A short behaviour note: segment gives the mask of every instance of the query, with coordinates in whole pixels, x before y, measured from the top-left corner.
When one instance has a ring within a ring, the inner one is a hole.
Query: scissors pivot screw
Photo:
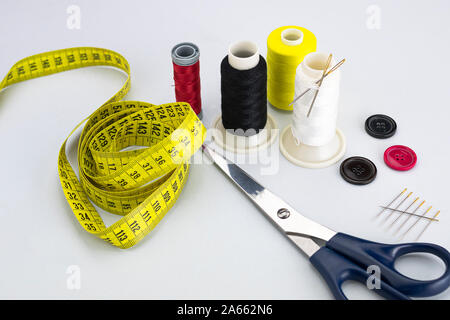
[[[279,218],[284,219],[288,218],[290,216],[290,212],[289,210],[285,208],[282,208],[278,210],[277,214]]]

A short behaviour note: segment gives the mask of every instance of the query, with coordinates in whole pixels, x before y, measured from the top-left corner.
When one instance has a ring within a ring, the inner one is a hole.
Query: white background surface
[[[127,98],[159,104],[174,100],[170,49],[180,41],[192,41],[200,47],[204,123],[208,127],[220,112],[220,62],[232,42],[245,39],[256,41],[265,57],[267,36],[276,27],[292,24],[308,27],[318,37],[318,50],[333,52],[337,58],[344,57],[348,60],[342,68],[340,112],[338,125],[346,135],[348,146],[346,156],[361,155],[372,159],[378,167],[378,178],[368,186],[352,186],[340,178],[338,164],[325,169],[314,170],[295,167],[277,152],[278,174],[261,176],[258,165],[245,165],[246,169],[304,214],[333,229],[376,241],[391,242],[399,241],[372,221],[379,208],[406,187],[441,211],[440,222],[431,225],[421,240],[450,247],[448,194],[450,143],[448,76],[450,72],[448,60],[450,31],[448,19],[450,8],[449,1],[304,1],[86,1],[32,1],[2,0],[0,4],[0,73],[4,76],[15,61],[32,54],[74,46],[104,47],[122,53],[130,62],[133,82]],[[102,68],[86,68],[22,83],[0,93],[0,202],[1,234],[0,298],[85,298],[328,299],[332,297],[324,282],[305,258],[273,228],[245,196],[213,166],[193,166],[189,179],[180,199],[155,230],[134,248],[125,251],[117,249],[86,233],[78,224],[64,198],[57,175],[57,154],[64,139],[78,122],[97,108],[121,87],[125,77],[116,71]],[[395,144],[406,144],[417,152],[419,159],[416,167],[408,172],[395,172],[384,165],[382,157],[385,148]],[[364,120],[373,113],[387,113],[398,122],[398,133],[389,140],[377,140],[364,133]],[[81,8],[81,30],[71,30],[66,27],[67,7],[73,4]],[[381,30],[371,30],[366,27],[368,5],[377,5],[381,10]],[[68,290],[66,269],[72,265],[80,266],[81,290]],[[281,129],[290,122],[291,114],[269,109]],[[437,275],[442,268],[438,263],[414,272],[418,276]],[[366,298],[365,290],[356,290],[352,298]],[[450,290],[436,297],[450,299]]]

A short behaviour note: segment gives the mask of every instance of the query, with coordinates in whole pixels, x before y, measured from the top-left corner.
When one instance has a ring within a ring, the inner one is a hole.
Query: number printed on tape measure
[[[189,105],[181,102],[158,105],[137,101],[121,101],[130,88],[130,76],[129,65],[124,57],[114,51],[98,48],[82,47],[54,51],[31,56],[17,62],[7,74],[0,84],[0,90],[15,83],[38,77],[78,68],[98,65],[115,67],[127,73],[128,77],[123,86],[116,94],[75,128],[64,142],[59,153],[58,170],[62,188],[65,196],[77,220],[84,229],[111,244],[121,248],[129,248],[138,242],[155,227],[177,200],[186,181],[189,171],[188,159],[201,147],[207,131]],[[78,144],[78,154],[79,179],[78,179],[65,153],[67,139],[85,122]],[[90,201],[106,211],[123,216],[120,220],[107,227]],[[133,149],[128,147],[140,146],[145,148]]]

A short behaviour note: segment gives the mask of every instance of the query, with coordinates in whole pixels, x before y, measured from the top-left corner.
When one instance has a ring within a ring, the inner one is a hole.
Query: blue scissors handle
[[[354,280],[366,284],[367,280],[370,275],[364,269],[338,253],[326,247],[321,247],[310,259],[310,261],[322,276],[328,285],[335,299],[340,300],[348,300],[342,289],[343,283],[349,280]],[[380,280],[380,287],[375,289],[377,294],[387,299],[394,300],[409,300],[410,298],[389,285],[382,280]]]
[[[382,288],[378,293],[382,295],[387,292],[388,296],[392,294],[394,298],[403,299],[403,295],[411,297],[427,297],[436,295],[447,289],[450,285],[450,253],[444,248],[437,245],[425,243],[383,244],[360,239],[343,233],[338,233],[326,243],[326,247],[322,248],[311,257],[311,261],[316,267],[330,286],[341,286],[344,281],[349,280],[365,281],[369,275],[366,272],[366,267],[374,265],[380,268],[382,284]],[[409,253],[430,253],[440,258],[445,264],[446,269],[443,275],[436,279],[424,281],[410,278],[398,272],[395,268],[395,262],[399,257]],[[339,258],[344,258],[340,262],[342,266],[333,268],[327,266],[332,263],[336,264]],[[361,278],[361,270],[364,274],[364,278]],[[320,253],[320,251],[326,252],[328,253]]]

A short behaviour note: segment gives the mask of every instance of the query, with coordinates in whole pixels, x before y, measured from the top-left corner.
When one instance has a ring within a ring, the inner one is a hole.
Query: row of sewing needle
[[[412,192],[407,193],[405,197],[403,197],[407,191],[407,187],[402,191],[388,204],[384,206],[379,206],[383,209],[377,214],[376,219],[384,213],[388,216],[381,221],[381,225],[383,225],[390,220],[391,216],[396,212],[397,216],[387,227],[386,230],[389,231],[397,222],[401,223],[394,230],[394,235],[398,234],[403,227],[406,226],[406,228],[400,236],[402,238],[417,225],[419,221],[427,220],[427,223],[416,238],[416,242],[433,221],[440,221],[436,219],[440,212],[439,209],[432,217],[426,216],[431,210],[433,206],[429,206],[427,209],[423,209],[421,214],[418,213],[424,204],[426,200],[419,201],[419,197],[417,197],[410,203],[407,206],[404,210],[398,209],[412,196]],[[412,218],[414,222],[408,227],[407,224]],[[391,207],[399,198],[402,198],[397,204]],[[403,217],[407,217],[402,222],[401,221]]]

